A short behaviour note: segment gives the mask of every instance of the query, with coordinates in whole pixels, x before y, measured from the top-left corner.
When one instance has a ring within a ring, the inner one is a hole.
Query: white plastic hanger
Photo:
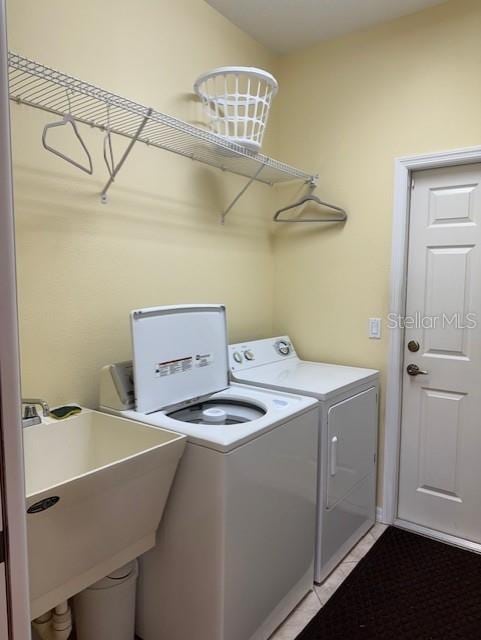
[[[107,167],[108,172],[113,182],[115,175],[115,162],[114,158],[112,140],[110,126],[110,106],[108,103],[107,108],[107,123],[105,128],[106,134],[104,138],[103,147],[103,155],[105,163]]]
[[[274,222],[294,223],[303,222],[345,222],[348,217],[347,212],[343,209],[335,205],[323,201],[313,194],[309,194],[292,204],[278,210],[273,217]],[[317,218],[301,218],[297,219],[293,218],[279,218],[280,215],[285,212],[302,206],[308,202],[314,202],[315,204],[338,212],[336,216],[327,217],[325,216],[320,216]]]
[[[45,126],[42,135],[42,143],[45,149],[64,160],[92,176],[93,170],[93,165],[91,156],[79,132],[75,121],[71,113],[71,108],[69,95],[67,90],[67,98],[69,109],[69,113],[64,115],[61,121],[50,123]],[[67,156],[61,151],[50,146],[47,142],[48,131],[53,128],[65,126],[70,124],[88,160],[88,166],[84,166],[75,160]]]

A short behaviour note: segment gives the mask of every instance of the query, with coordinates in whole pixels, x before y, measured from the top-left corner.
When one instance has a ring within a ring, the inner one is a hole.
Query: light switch
[[[374,339],[380,339],[381,337],[381,318],[369,318],[369,330],[368,332],[369,338]]]

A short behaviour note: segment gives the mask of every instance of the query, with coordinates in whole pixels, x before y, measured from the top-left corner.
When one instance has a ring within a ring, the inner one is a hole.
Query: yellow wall
[[[304,357],[386,369],[387,331],[380,342],[367,339],[367,317],[387,315],[391,237],[393,161],[394,157],[481,144],[481,5],[478,0],[454,0],[426,11],[276,59],[200,0],[121,2],[85,0],[76,11],[71,2],[10,0],[10,48],[189,121],[199,119],[198,108],[189,95],[194,78],[201,72],[223,64],[251,64],[273,70],[281,82],[266,149],[286,161],[320,173],[319,195],[349,209],[349,223],[344,227],[268,225],[274,202],[284,203],[300,189],[280,188],[276,195],[262,185],[253,187],[232,213],[225,228],[218,225],[218,212],[244,181],[214,172],[169,154],[138,145],[112,189],[108,206],[99,204],[98,194],[107,176],[100,155],[101,135],[93,130],[84,133],[95,154],[95,175],[90,179],[40,149],[41,128],[51,118],[26,107],[12,106],[13,120],[23,393],[46,396],[53,403],[71,400],[96,404],[97,372],[102,364],[130,356],[128,310],[139,306],[200,301],[220,301],[228,305],[230,336],[233,341],[289,332]]]
[[[274,332],[290,333],[303,357],[386,369],[388,334],[386,327],[381,341],[367,339],[367,317],[385,317],[389,310],[389,284],[393,187],[393,160],[397,157],[481,144],[481,3],[477,0],[453,0],[449,3],[368,30],[330,41],[280,59],[277,69],[280,86],[278,151],[283,160],[319,169],[320,186],[317,192],[325,199],[345,207],[349,212],[349,220],[345,227],[282,226],[275,234],[275,289]]]
[[[22,106],[12,105],[23,395],[45,396],[52,404],[73,401],[97,405],[97,373],[102,364],[130,357],[128,312],[136,307],[193,302],[222,302],[228,305],[230,337],[235,340],[272,333],[272,254],[266,217],[270,212],[270,188],[257,184],[232,212],[224,228],[219,223],[219,213],[246,181],[205,168],[180,157],[138,144],[111,189],[109,205],[101,205],[98,194],[108,176],[101,157],[102,133],[80,127],[94,156],[95,173],[91,178],[41,149],[41,132],[45,123],[59,118]],[[189,121],[199,118],[199,108],[190,95],[194,79],[202,72],[225,64],[245,64],[271,69],[274,57],[200,0],[85,1],[81,2],[13,0],[9,4],[9,45],[12,50]],[[63,145],[68,148],[72,136],[61,132]],[[125,144],[120,140],[116,145],[117,156]]]

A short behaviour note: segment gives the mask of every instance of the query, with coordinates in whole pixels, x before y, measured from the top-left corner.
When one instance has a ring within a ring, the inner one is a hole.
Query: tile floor
[[[319,586],[315,585],[313,591],[305,597],[297,607],[269,640],[294,640],[299,633],[305,628],[310,621],[328,600],[357,564],[373,545],[388,526],[377,523],[361,540],[328,577],[323,584]]]

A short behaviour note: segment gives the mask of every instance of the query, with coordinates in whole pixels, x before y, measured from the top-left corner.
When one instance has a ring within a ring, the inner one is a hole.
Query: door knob
[[[415,364],[410,364],[408,365],[407,366],[407,373],[411,376],[423,375],[427,375],[429,371],[422,370]]]

